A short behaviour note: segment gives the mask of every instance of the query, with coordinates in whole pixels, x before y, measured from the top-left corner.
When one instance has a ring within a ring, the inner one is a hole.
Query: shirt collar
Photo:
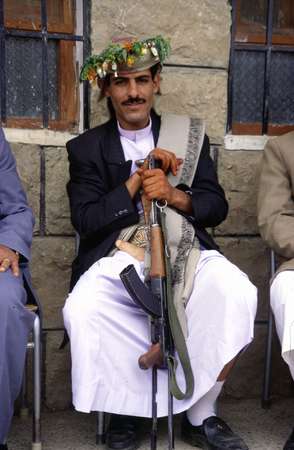
[[[123,129],[120,125],[118,121],[117,122],[119,133],[121,137],[124,137],[131,141],[136,142],[145,138],[149,136],[151,132],[152,128],[152,123],[151,116],[148,125],[144,128],[137,130],[129,130]]]

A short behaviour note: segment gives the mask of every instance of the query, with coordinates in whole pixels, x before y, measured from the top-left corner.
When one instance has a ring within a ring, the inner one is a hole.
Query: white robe
[[[277,333],[281,343],[281,352],[283,358],[288,365],[293,379],[294,379],[294,270],[287,270],[279,273],[277,275],[273,281],[270,291],[271,307],[274,314]]]
[[[119,274],[128,264],[134,264],[139,275],[143,278],[143,265],[125,252],[119,251],[113,256],[100,259],[83,275],[69,295],[63,310],[65,326],[70,337],[72,361],[72,380],[73,402],[76,409],[83,412],[100,411],[147,417],[151,417],[151,370],[143,371],[138,367],[138,358],[150,347],[150,330],[147,316],[131,299],[122,285]],[[201,250],[201,255],[195,274],[193,290],[186,309],[188,324],[187,346],[195,379],[195,389],[192,398],[180,401],[174,400],[174,412],[178,413],[191,407],[214,385],[223,367],[252,341],[257,301],[257,293],[247,276],[216,250]],[[158,370],[158,389],[157,400],[159,417],[167,415],[167,370]],[[180,385],[184,387],[182,367],[177,368],[177,378]]]

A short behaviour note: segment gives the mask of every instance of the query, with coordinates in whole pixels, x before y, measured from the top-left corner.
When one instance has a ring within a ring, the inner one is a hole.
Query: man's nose
[[[134,80],[130,79],[128,85],[128,95],[133,98],[137,97],[138,95],[138,90],[136,80]]]

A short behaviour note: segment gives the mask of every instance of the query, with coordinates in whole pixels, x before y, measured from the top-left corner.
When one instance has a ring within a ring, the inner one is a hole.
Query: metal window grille
[[[294,45],[273,45],[273,31],[276,20],[274,0],[266,0],[267,5],[266,24],[266,38],[264,43],[236,42],[237,12],[237,0],[232,0],[232,30],[229,77],[228,122],[228,131],[232,130],[233,123],[260,123],[261,134],[268,134],[270,124],[281,125],[294,129],[294,86],[293,82],[294,60]]]
[[[83,57],[87,57],[89,50],[89,9],[85,0],[81,2],[83,13],[83,35],[55,32],[48,31],[48,22],[46,0],[40,0],[41,10],[41,29],[36,31],[32,30],[29,31],[16,28],[9,28],[5,27],[4,16],[4,10],[5,2],[10,0],[0,0],[0,92],[1,106],[0,113],[2,125],[6,124],[8,108],[13,108],[13,101],[11,105],[7,105],[7,93],[11,93],[12,88],[11,81],[7,75],[8,68],[11,68],[13,73],[13,63],[7,56],[17,37],[18,49],[13,53],[18,57],[26,57],[22,52],[22,44],[30,42],[31,51],[37,56],[33,61],[38,60],[40,64],[36,64],[35,73],[34,77],[37,78],[34,95],[41,95],[41,109],[40,114],[42,118],[42,124],[44,128],[48,128],[49,118],[49,111],[55,111],[57,107],[54,103],[54,89],[56,89],[56,84],[54,81],[56,66],[56,60],[54,63],[54,46],[59,40],[83,42]],[[88,128],[88,91],[86,87],[84,90],[84,128]],[[15,92],[15,100],[17,103],[17,92]]]

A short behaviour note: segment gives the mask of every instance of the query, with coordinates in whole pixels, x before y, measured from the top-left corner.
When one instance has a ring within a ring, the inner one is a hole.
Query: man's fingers
[[[116,247],[120,250],[125,252],[132,256],[136,259],[140,261],[144,261],[144,255],[145,251],[144,248],[137,247],[137,246],[128,242],[120,240],[117,240],[115,243]]]
[[[4,258],[1,263],[0,266],[0,271],[3,272],[4,272],[10,267],[11,263],[10,259],[8,258]]]
[[[15,261],[12,261],[11,265],[11,269],[13,273],[13,275],[18,276],[19,276],[19,269],[18,260],[13,260]]]
[[[154,157],[156,159],[161,161],[161,167],[164,172],[168,172],[170,169],[175,176],[178,165],[176,156],[174,153],[163,149],[157,148],[153,150],[152,149],[151,153]]]
[[[175,158],[173,158],[171,162],[171,171],[174,176],[176,176],[178,167],[177,159]]]
[[[142,184],[144,190],[147,186],[154,185],[165,184],[166,182],[166,177],[164,173],[161,169],[153,169],[155,170],[151,170],[145,171],[142,175]]]
[[[165,177],[164,171],[161,169],[147,169],[142,172],[142,176],[144,180],[145,179],[155,177],[161,176],[162,178],[163,176]]]
[[[18,259],[19,261],[19,253],[15,251],[14,251],[7,247],[0,244],[0,272],[4,272],[8,270],[11,266],[11,269],[14,275],[18,276],[19,274]]]
[[[173,158],[171,170],[174,176],[176,176],[176,175],[181,164],[183,163],[183,159],[179,158],[175,158],[174,160]]]

